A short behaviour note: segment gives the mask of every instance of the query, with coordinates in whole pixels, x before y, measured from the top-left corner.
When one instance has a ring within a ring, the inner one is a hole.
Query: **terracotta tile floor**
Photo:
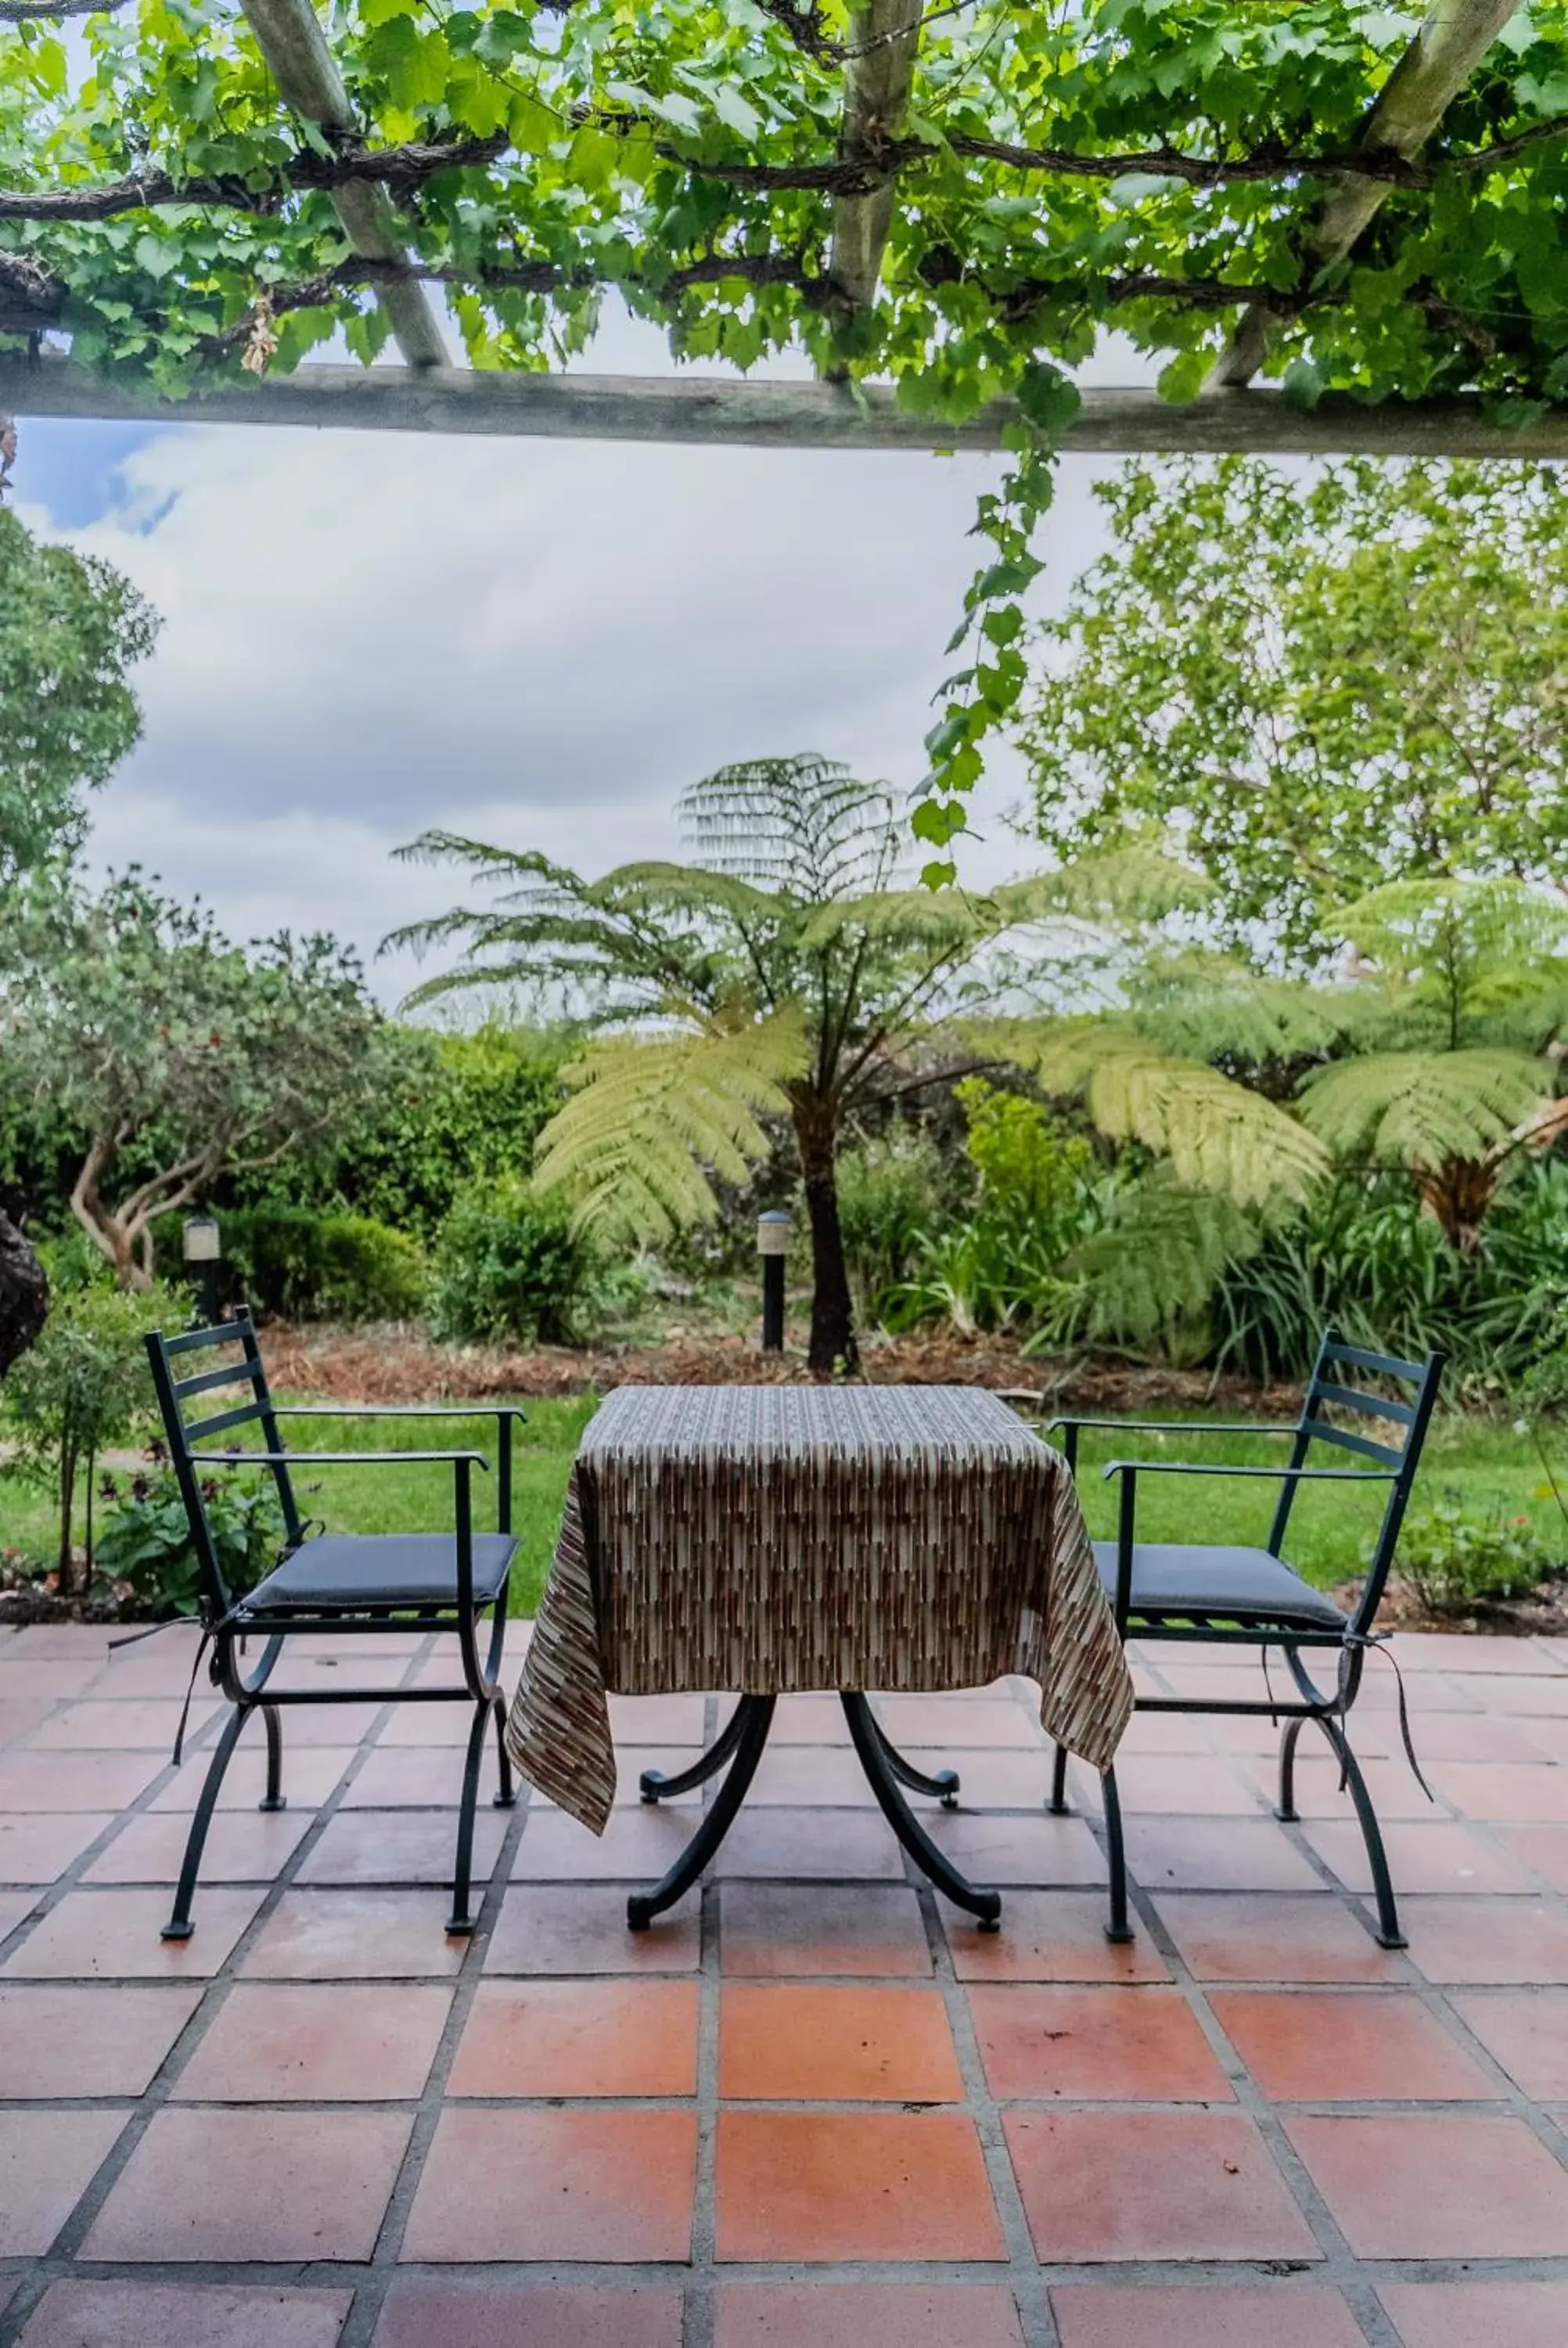
[[[329,1705],[286,1718],[288,1812],[260,1817],[261,1753],[241,1756],[214,1822],[193,1941],[168,1948],[157,1938],[217,1715],[178,1774],[163,1763],[191,1658],[180,1632],[110,1660],[101,1632],[0,1632],[0,2348],[1561,2348],[1568,2339],[1568,1643],[1401,1640],[1417,1742],[1440,1797],[1430,1807],[1404,1774],[1385,1674],[1369,1675],[1362,1742],[1386,1815],[1410,1950],[1376,1946],[1355,1819],[1321,1756],[1302,1766],[1300,1827],[1275,1821],[1267,1724],[1140,1718],[1122,1774],[1138,1936],[1128,1949],[1104,1941],[1099,1788],[1080,1771],[1070,1820],[1043,1814],[1050,1756],[1017,1687],[888,1702],[884,1716],[920,1767],[964,1774],[960,1810],[916,1806],[957,1863],[1003,1890],[1003,1931],[986,1937],[910,1874],[859,1781],[836,1702],[809,1695],[781,1704],[774,1751],[709,1885],[643,1935],[625,1930],[625,1891],[663,1869],[693,1826],[695,1800],[654,1812],[635,1801],[635,1770],[680,1767],[724,1715],[717,1698],[616,1701],[623,1797],[602,1843],[540,1800],[479,1815],[479,1929],[466,1944],[444,1934],[464,1720],[456,1708]],[[1251,1694],[1248,1673],[1198,1653],[1171,1680],[1156,1653],[1139,1663],[1150,1689]],[[412,1643],[384,1661],[413,1685],[430,1662]],[[322,1650],[301,1663],[313,1684],[341,1666]]]

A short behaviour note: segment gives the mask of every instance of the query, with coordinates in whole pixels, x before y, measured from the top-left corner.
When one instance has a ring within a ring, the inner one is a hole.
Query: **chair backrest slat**
[[[1365,1633],[1374,1619],[1389,1570],[1447,1358],[1436,1350],[1419,1365],[1348,1344],[1331,1328],[1324,1333],[1291,1448],[1290,1466],[1304,1466],[1315,1441],[1365,1457],[1393,1471],[1368,1572],[1350,1627],[1352,1633]],[[1406,1429],[1402,1446],[1387,1444],[1334,1423],[1323,1414],[1328,1409],[1347,1410],[1367,1419]],[[1283,1486],[1267,1546],[1276,1555],[1281,1553],[1300,1480],[1291,1477]],[[1358,1369],[1381,1381],[1401,1383],[1415,1389],[1408,1401],[1348,1385],[1333,1372]]]
[[[148,1333],[146,1345],[170,1459],[181,1493],[200,1572],[202,1612],[210,1622],[228,1612],[231,1599],[203,1500],[201,1465],[191,1457],[194,1443],[240,1425],[261,1425],[268,1452],[282,1453],[282,1446],[251,1313],[243,1307],[231,1321],[168,1337],[156,1331]],[[187,1397],[223,1385],[251,1387],[250,1398],[231,1408],[187,1423],[181,1406]],[[303,1529],[286,1464],[281,1458],[269,1462],[284,1522],[287,1546],[292,1549],[302,1537]],[[240,1348],[241,1361],[179,1381],[173,1374],[172,1360],[190,1352],[215,1347]]]

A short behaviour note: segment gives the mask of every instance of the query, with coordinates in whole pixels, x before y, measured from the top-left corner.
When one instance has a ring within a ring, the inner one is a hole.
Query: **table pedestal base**
[[[694,1789],[729,1762],[729,1773],[690,1843],[659,1885],[628,1899],[628,1923],[632,1930],[642,1930],[691,1889],[719,1849],[741,1807],[765,1746],[777,1699],[772,1695],[743,1695],[714,1745],[686,1771],[671,1776],[654,1770],[643,1771],[639,1783],[642,1799],[650,1803]],[[929,1838],[898,1791],[900,1784],[953,1807],[959,1790],[959,1777],[950,1769],[927,1776],[914,1769],[885,1737],[863,1693],[841,1692],[841,1700],[857,1757],[892,1831],[928,1879],[955,1905],[976,1918],[983,1931],[997,1931],[1002,1905],[998,1892],[971,1886]]]

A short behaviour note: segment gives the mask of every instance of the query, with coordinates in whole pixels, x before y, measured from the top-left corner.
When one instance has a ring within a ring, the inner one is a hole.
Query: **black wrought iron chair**
[[[1321,1341],[1303,1410],[1295,1425],[1199,1423],[1063,1416],[1050,1422],[1074,1472],[1083,1428],[1153,1432],[1192,1437],[1241,1434],[1290,1438],[1290,1458],[1285,1468],[1116,1458],[1102,1472],[1120,1482],[1118,1539],[1095,1544],[1096,1560],[1122,1638],[1280,1649],[1296,1689],[1294,1699],[1257,1701],[1139,1695],[1136,1709],[1147,1712],[1262,1716],[1283,1722],[1277,1816],[1295,1820],[1294,1761],[1302,1727],[1310,1721],[1322,1730],[1341,1766],[1365,1840],[1378,1908],[1378,1940],[1389,1949],[1405,1946],[1378,1823],[1368,1789],[1346,1733],[1346,1716],[1357,1695],[1382,1597],[1447,1357],[1436,1351],[1418,1365],[1353,1346],[1330,1328]],[[1290,1567],[1282,1555],[1296,1491],[1304,1480],[1385,1482],[1389,1488],[1368,1570],[1354,1610],[1347,1614]],[[1266,1548],[1139,1542],[1134,1529],[1139,1478],[1155,1474],[1279,1479],[1282,1488]],[[1131,1940],[1120,1803],[1113,1768],[1102,1778],[1110,1877],[1110,1939]],[[1308,1452],[1317,1442],[1378,1463],[1367,1468],[1307,1465]],[[1303,1652],[1322,1651],[1338,1658],[1333,1691],[1319,1688],[1303,1660]],[[1404,1430],[1399,1446],[1330,1420],[1329,1410]],[[1050,1807],[1066,1811],[1066,1752],[1057,1747]],[[1410,1391],[1409,1400],[1348,1382],[1355,1373]]]
[[[516,1798],[504,1743],[505,1699],[497,1681],[506,1626],[510,1571],[518,1543],[511,1532],[513,1427],[525,1415],[516,1406],[279,1405],[272,1397],[250,1313],[243,1309],[233,1320],[168,1337],[152,1331],[145,1339],[166,1437],[199,1563],[203,1646],[211,1642],[210,1677],[235,1708],[214,1751],[194,1814],[166,1940],[184,1940],[192,1933],[191,1907],[204,1845],[225,1773],[251,1715],[261,1712],[269,1761],[263,1810],[282,1809],[281,1707],[325,1702],[470,1702],[474,1706],[459,1810],[450,1933],[471,1932],[470,1896],[475,1812],[487,1724],[494,1721],[500,1769],[496,1807],[509,1807]],[[448,1462],[454,1470],[455,1525],[453,1533],[306,1536],[290,1470],[374,1463],[387,1467]],[[272,1686],[272,1675],[289,1638],[307,1634],[383,1635],[414,1630],[453,1632],[457,1638],[462,1683],[432,1686],[311,1689]],[[490,1465],[484,1454],[466,1450],[303,1452],[285,1449],[277,1426],[281,1417],[467,1417],[495,1416],[499,1437],[497,1531],[474,1531],[472,1471]],[[237,1594],[228,1587],[208,1519],[201,1485],[211,1470],[237,1468],[266,1468],[273,1478],[286,1537],[279,1562],[253,1590]],[[247,1399],[189,1423],[181,1407],[192,1398],[227,1386],[248,1386]],[[265,1449],[199,1450],[201,1440],[252,1426],[260,1431]],[[239,1348],[240,1359],[178,1376],[176,1362],[219,1348]],[[252,1669],[241,1663],[251,1638],[264,1643]],[[488,1639],[481,1659],[481,1624],[489,1614]]]

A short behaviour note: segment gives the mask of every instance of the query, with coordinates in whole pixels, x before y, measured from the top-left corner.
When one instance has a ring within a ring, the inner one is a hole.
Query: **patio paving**
[[[643,1936],[625,1930],[625,1889],[661,1869],[694,1817],[622,1801],[602,1844],[540,1799],[484,1818],[482,1923],[466,1946],[442,1932],[465,1715],[330,1705],[286,1715],[288,1813],[220,1810],[190,1944],[158,1940],[215,1714],[180,1772],[164,1765],[193,1649],[183,1628],[111,1657],[105,1632],[66,1628],[0,1634],[0,2348],[1562,2348],[1568,2336],[1568,1642],[1399,1639],[1431,1807],[1403,1770],[1391,1673],[1373,1663],[1358,1740],[1382,1794],[1411,1949],[1389,1954],[1371,1939],[1361,1848],[1331,1766],[1303,1766],[1299,1827],[1271,1817],[1268,1729],[1238,1721],[1135,1721],[1124,1771],[1139,1938],[1129,1950],[1104,1941],[1097,1789],[1078,1775],[1071,1820],[1043,1816],[1048,1754],[1021,1688],[890,1701],[886,1724],[920,1766],[959,1768],[966,1808],[920,1813],[962,1868],[1004,1887],[1003,1931],[988,1939],[913,1879],[851,1771],[837,1707],[815,1697],[783,1701],[774,1751],[710,1884]],[[622,1768],[681,1766],[723,1715],[720,1698],[616,1700]],[[1140,1666],[1144,1684],[1251,1694],[1252,1665],[1198,1654]],[[298,1666],[327,1687],[343,1663],[325,1642]],[[412,1684],[429,1660],[410,1643],[387,1663]]]

